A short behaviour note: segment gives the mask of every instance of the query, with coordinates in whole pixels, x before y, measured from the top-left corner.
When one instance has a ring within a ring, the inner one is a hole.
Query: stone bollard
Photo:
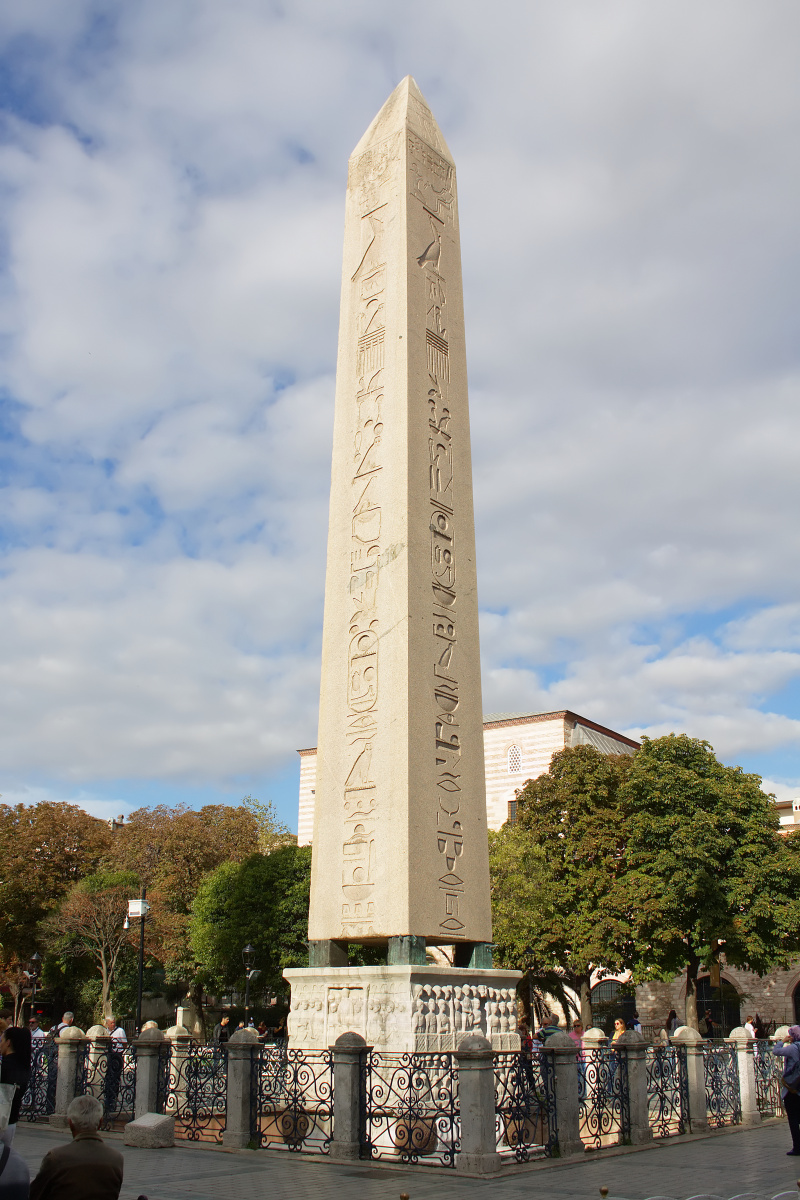
[[[546,1038],[543,1052],[550,1060],[555,1097],[557,1126],[556,1133],[558,1153],[561,1157],[585,1152],[580,1136],[580,1109],[578,1047],[566,1033],[559,1031]]]
[[[136,1079],[134,1119],[138,1120],[148,1113],[157,1113],[158,1082],[160,1049],[165,1039],[163,1033],[157,1028],[143,1029],[135,1043],[136,1053]]]
[[[703,1047],[705,1040],[699,1032],[687,1026],[679,1026],[670,1038],[671,1045],[686,1048],[689,1103],[689,1130],[694,1134],[708,1129],[707,1107],[705,1081],[705,1069],[703,1055]]]
[[[75,1095],[75,1089],[78,1054],[83,1049],[84,1033],[81,1029],[73,1025],[64,1029],[56,1042],[58,1049],[58,1057],[55,1110],[50,1117],[50,1124],[64,1129],[67,1124],[66,1111]]]
[[[783,1044],[788,1036],[789,1026],[787,1025],[782,1025],[777,1027],[774,1033],[770,1036],[769,1040],[774,1044]]]
[[[367,1052],[371,1049],[361,1035],[355,1032],[345,1032],[338,1037],[332,1048],[334,1080],[333,1137],[330,1147],[331,1160],[345,1161],[359,1159],[360,1148],[361,1065]]]
[[[647,1083],[646,1043],[640,1034],[634,1030],[626,1030],[614,1044],[614,1048],[626,1057],[630,1124],[630,1140],[632,1145],[640,1145],[652,1141],[652,1132],[650,1128]]]
[[[223,1136],[223,1145],[228,1148],[245,1148],[252,1139],[250,1111],[251,1081],[254,1053],[259,1044],[257,1031],[245,1028],[234,1033],[227,1043],[227,1101],[226,1126]]]
[[[459,1075],[459,1100],[461,1123],[461,1149],[457,1156],[456,1170],[472,1174],[490,1174],[500,1170],[501,1160],[496,1148],[495,1093],[493,1054],[491,1044],[481,1034],[472,1034],[463,1038],[455,1052]]]
[[[758,1108],[756,1086],[754,1054],[755,1040],[750,1038],[745,1027],[740,1026],[732,1029],[729,1040],[736,1044],[742,1117],[741,1122],[744,1126],[761,1125],[761,1115]]]

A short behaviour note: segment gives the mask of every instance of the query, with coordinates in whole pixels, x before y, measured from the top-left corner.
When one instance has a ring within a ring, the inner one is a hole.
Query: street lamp
[[[30,1002],[31,1006],[31,1016],[33,1016],[33,1011],[36,992],[36,986],[41,974],[41,957],[38,952],[34,952],[30,960],[28,970],[28,974],[32,984],[31,998]]]
[[[126,930],[130,928],[130,918],[140,918],[140,934],[139,953],[136,1025],[137,1037],[141,1030],[141,1019],[143,980],[144,952],[144,928],[146,916],[150,910],[150,906],[146,899],[146,889],[143,885],[141,899],[128,900],[128,911],[123,926]]]
[[[242,950],[242,958],[245,968],[246,987],[245,996],[245,1001],[244,1024],[246,1029],[248,1024],[249,998],[249,990],[251,977],[258,973],[253,971],[253,963],[255,958],[256,950],[249,942]]]

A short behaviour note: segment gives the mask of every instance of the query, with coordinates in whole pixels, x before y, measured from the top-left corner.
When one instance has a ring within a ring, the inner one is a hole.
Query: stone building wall
[[[778,1025],[795,1023],[794,991],[800,984],[800,958],[787,969],[773,971],[763,977],[727,965],[723,965],[722,976],[739,991],[741,1021],[757,1012],[765,1021],[773,1021]],[[654,982],[636,987],[636,1005],[642,1025],[658,1024],[664,1021],[670,1009],[675,1009],[679,1016],[683,1017],[686,989],[685,976],[681,975],[669,982]]]

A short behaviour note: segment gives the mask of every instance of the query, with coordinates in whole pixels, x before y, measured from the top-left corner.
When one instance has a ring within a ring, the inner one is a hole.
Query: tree
[[[627,873],[623,884],[634,935],[634,977],[637,982],[687,972],[686,1024],[697,1029],[696,982],[700,966],[712,967],[723,953],[726,962],[762,974],[787,962],[800,945],[800,859],[795,842],[782,839],[773,798],[762,793],[760,777],[720,763],[708,742],[673,734],[655,740],[644,738],[621,793],[625,811]]]
[[[123,928],[129,900],[138,890],[138,877],[131,872],[106,872],[90,876],[78,883],[64,899],[58,911],[44,920],[42,928],[48,946],[62,957],[87,957],[94,961],[101,978],[101,1003],[104,1016],[112,1014],[111,996],[118,964],[123,953],[131,947],[131,934]]]
[[[291,833],[288,827],[278,819],[274,806],[271,801],[262,802],[248,794],[241,800],[242,807],[252,814],[257,824],[258,848],[262,854],[268,854],[281,845],[297,845],[297,835]]]
[[[256,948],[255,966],[261,973],[258,983],[258,990],[285,991],[282,972],[286,966],[307,966],[307,931],[310,879],[311,848],[286,845],[268,855],[254,854],[241,863],[225,863],[209,876],[200,889],[194,903],[191,930],[192,950],[210,985],[224,989],[242,985],[244,973],[241,951],[248,942]]]
[[[96,871],[110,848],[112,835],[107,823],[91,816],[75,805],[59,802],[44,802],[32,806],[0,804],[0,944],[7,959],[15,955],[26,962],[36,948],[38,924],[82,877]]]
[[[633,946],[628,915],[620,893],[620,880],[625,871],[625,824],[620,790],[631,768],[630,756],[606,756],[587,745],[555,753],[548,773],[530,781],[518,793],[517,821],[490,836],[490,862],[494,937],[501,966],[527,972],[530,986],[557,996],[568,986],[580,996],[581,1019],[587,1029],[591,1024],[590,988],[593,972],[623,970],[630,964]]]

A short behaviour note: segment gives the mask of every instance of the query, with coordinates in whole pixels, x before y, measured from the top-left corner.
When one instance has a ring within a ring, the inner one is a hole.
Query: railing
[[[534,1054],[530,1060],[520,1053],[501,1053],[494,1055],[495,1103],[497,1138],[497,1150],[502,1158],[523,1162],[557,1153],[557,1121],[553,1066],[549,1053]]]
[[[92,1095],[103,1104],[104,1114],[100,1129],[108,1130],[121,1126],[134,1118],[136,1081],[136,1047],[103,1040],[86,1040],[78,1045],[75,1064],[75,1096]]]
[[[361,1070],[361,1157],[415,1163],[422,1159],[428,1165],[455,1166],[456,1154],[460,1147],[460,1126],[457,1069],[453,1054],[378,1053],[373,1051],[365,1054]]]
[[[159,1049],[159,1064],[157,1088],[157,1111],[175,1117],[175,1137],[191,1141],[221,1142],[226,1123],[227,1071],[227,1046],[209,1047],[190,1040],[162,1045]]]
[[[737,1049],[734,1044],[714,1042],[706,1044],[703,1049],[707,1114],[709,1124],[713,1127],[719,1127],[741,1123],[742,1113]]]
[[[606,1047],[583,1049],[578,1059],[580,1136],[585,1146],[592,1148],[627,1142],[630,1138],[630,1116],[627,1060],[625,1054]]]
[[[279,1046],[260,1046],[255,1048],[251,1062],[251,1131],[253,1142],[262,1147],[323,1154],[329,1153],[333,1130],[333,1058],[330,1050],[288,1050]]]
[[[689,1095],[688,1081],[687,1054],[685,1046],[653,1046],[646,1049],[647,1088],[649,1124],[654,1137],[663,1138],[684,1134],[688,1131]]]
[[[31,1058],[31,1072],[29,1084],[21,1102],[20,1118],[30,1122],[46,1120],[55,1110],[57,1077],[58,1071],[58,1048],[52,1041],[33,1043]]]
[[[753,1056],[755,1076],[757,1107],[762,1116],[782,1116],[781,1094],[781,1086],[782,1060],[773,1054],[771,1042],[763,1040],[755,1043]]]

